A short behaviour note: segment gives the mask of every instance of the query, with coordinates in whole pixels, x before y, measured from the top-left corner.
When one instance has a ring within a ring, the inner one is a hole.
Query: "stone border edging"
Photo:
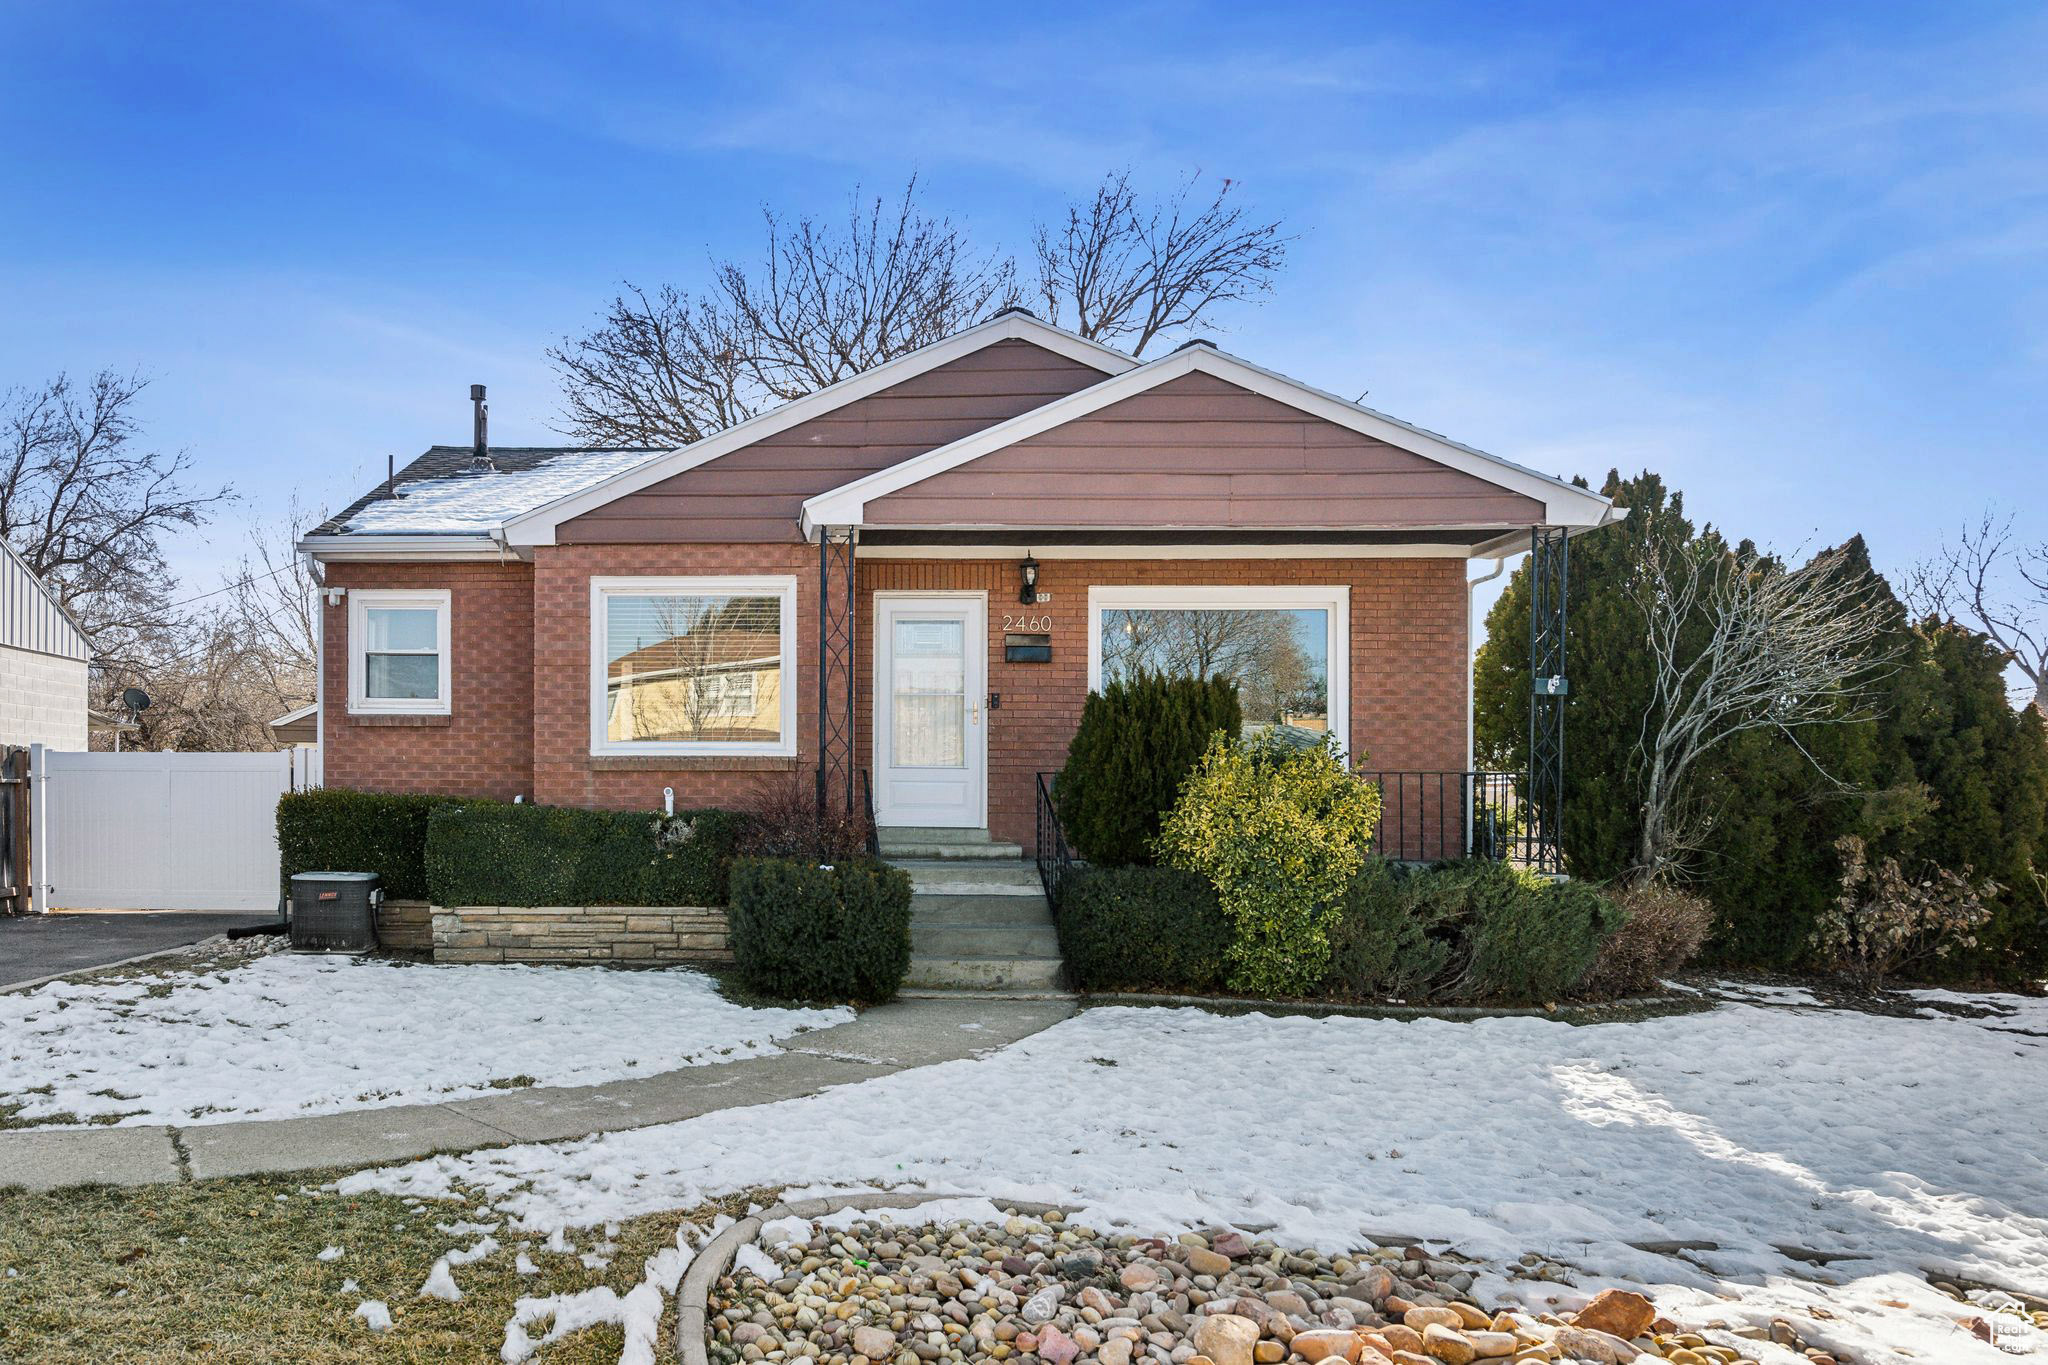
[[[867,1192],[851,1195],[783,1201],[740,1220],[718,1234],[697,1253],[679,1284],[677,1302],[676,1350],[682,1365],[710,1365],[705,1344],[709,1288],[730,1264],[740,1245],[755,1238],[765,1224],[783,1218],[814,1220],[844,1211],[908,1210],[932,1203],[989,1196],[882,1192]],[[1072,1213],[1074,1207],[1033,1201],[1005,1199],[996,1206],[1036,1218],[1053,1211]]]

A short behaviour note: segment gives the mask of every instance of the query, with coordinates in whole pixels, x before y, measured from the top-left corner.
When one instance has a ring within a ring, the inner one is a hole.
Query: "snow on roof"
[[[314,535],[416,535],[489,533],[514,517],[581,490],[665,452],[651,449],[491,448],[492,469],[475,469],[471,447],[435,446],[394,477],[314,531]]]

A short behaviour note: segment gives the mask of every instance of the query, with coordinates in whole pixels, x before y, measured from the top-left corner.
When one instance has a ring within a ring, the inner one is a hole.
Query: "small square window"
[[[447,714],[450,710],[450,593],[439,591],[354,590],[350,595],[350,710],[359,713]]]

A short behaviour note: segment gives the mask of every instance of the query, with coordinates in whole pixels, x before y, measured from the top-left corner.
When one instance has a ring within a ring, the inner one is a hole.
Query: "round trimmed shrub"
[[[894,998],[910,961],[910,878],[902,870],[866,859],[826,865],[779,858],[749,858],[736,861],[730,870],[729,939],[741,981],[762,994],[791,999],[880,1003]]]

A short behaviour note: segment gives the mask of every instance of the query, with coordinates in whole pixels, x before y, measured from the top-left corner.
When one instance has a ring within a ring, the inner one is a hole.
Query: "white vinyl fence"
[[[245,753],[70,752],[35,746],[32,755],[32,870],[36,909],[272,910],[278,905],[280,864],[275,834],[275,807],[280,796],[297,785],[293,752]]]

